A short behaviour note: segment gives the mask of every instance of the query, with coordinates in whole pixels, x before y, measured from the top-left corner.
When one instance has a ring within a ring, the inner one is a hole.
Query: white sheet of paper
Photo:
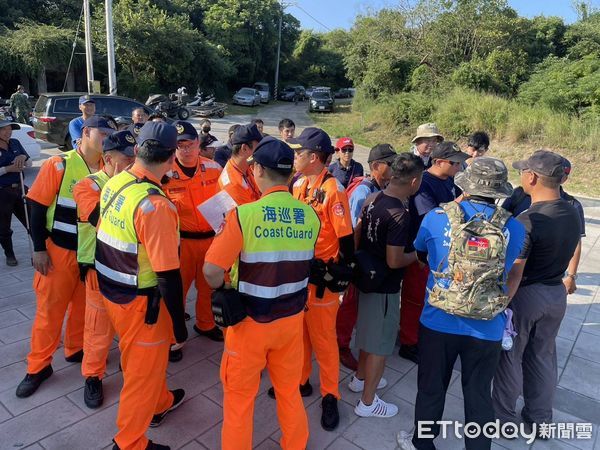
[[[226,191],[222,190],[201,204],[197,208],[215,232],[219,230],[228,212],[235,208],[237,205],[233,199]]]

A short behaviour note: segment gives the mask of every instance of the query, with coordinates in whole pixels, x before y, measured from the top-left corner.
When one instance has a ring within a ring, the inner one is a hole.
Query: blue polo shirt
[[[433,274],[431,272],[428,279],[425,305],[420,320],[421,324],[433,330],[444,333],[469,336],[480,339],[494,341],[501,341],[505,326],[505,314],[500,314],[491,320],[480,320],[465,318],[450,314],[429,304],[429,290],[433,288],[434,280]],[[415,241],[414,246],[417,251],[427,252],[428,263],[429,267],[437,271],[441,264],[441,271],[447,270],[447,260],[450,243],[450,225],[447,216],[440,207],[427,214],[423,220]],[[504,231],[508,241],[505,263],[505,275],[509,272],[514,262],[518,257],[523,246],[526,234],[525,227],[512,216],[507,222]],[[489,219],[494,211],[494,207],[490,205],[463,200],[460,204],[465,214],[465,220],[469,220],[475,214],[482,213]]]
[[[83,116],[81,116],[71,120],[69,124],[69,133],[72,143],[73,149],[77,149],[77,140],[82,137],[82,129],[84,121]]]
[[[5,150],[0,148],[0,167],[6,167],[13,164],[14,161],[17,156],[24,155],[29,159],[29,156],[19,141],[12,137],[8,142],[8,148]],[[11,172],[0,175],[0,188],[1,188],[15,184],[20,183],[20,174],[17,172]]]
[[[341,183],[344,188],[348,187],[348,186],[354,178],[364,176],[363,166],[359,163],[354,160],[351,160],[348,168],[344,168],[338,161],[334,162],[330,165],[328,169],[331,174]]]

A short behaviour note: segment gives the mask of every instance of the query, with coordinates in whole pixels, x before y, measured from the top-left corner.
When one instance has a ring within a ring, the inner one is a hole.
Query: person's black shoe
[[[418,345],[402,345],[401,343],[399,351],[399,356],[403,358],[411,361],[418,365],[419,362]]]
[[[185,312],[184,315],[184,317],[185,321],[189,321],[191,319],[191,315],[189,313]]]
[[[18,262],[14,254],[10,255],[6,255],[6,265],[12,267],[17,266],[18,264]]]
[[[309,380],[304,384],[299,386],[299,390],[301,395],[301,397],[307,397],[311,395],[312,395],[313,391],[312,385],[310,384]],[[267,394],[270,398],[274,399],[276,398],[275,394],[274,387],[270,387],[267,392]]]
[[[331,394],[327,394],[322,400],[322,411],[321,424],[323,429],[327,431],[331,431],[335,429],[339,424],[339,413],[337,403],[337,398]]]
[[[153,443],[150,439],[145,449],[146,450],[171,450],[170,446]],[[114,444],[112,450],[121,450],[120,447],[113,441]]]
[[[535,422],[525,415],[522,409],[521,414],[522,420],[526,427],[526,431],[529,435],[535,430],[536,439],[544,440],[548,440],[551,436],[551,432],[548,426],[545,427],[540,423]]]
[[[151,421],[150,426],[152,428],[158,427],[161,424],[168,413],[174,410],[181,405],[185,396],[185,391],[182,389],[177,389],[172,391],[174,397],[172,406],[166,410],[161,413],[154,415]]]
[[[102,405],[104,397],[103,396],[103,390],[102,381],[97,377],[88,377],[85,382],[84,395],[84,401],[87,407],[93,409],[100,407]]]
[[[170,350],[169,353],[169,361],[172,362],[178,362],[182,360],[183,358],[183,354],[182,349],[179,349],[175,350]]]
[[[18,386],[16,390],[16,396],[20,398],[25,398],[31,396],[39,387],[42,383],[52,375],[53,371],[52,367],[53,366],[49,365],[40,371],[34,374],[30,374],[28,373]]]
[[[221,342],[224,341],[224,338],[222,330],[216,326],[210,330],[205,331],[200,329],[195,325],[194,324],[193,328],[199,335],[208,337],[210,339],[217,342]]]
[[[66,361],[71,363],[82,362],[84,351],[83,353],[83,349],[65,358]]]

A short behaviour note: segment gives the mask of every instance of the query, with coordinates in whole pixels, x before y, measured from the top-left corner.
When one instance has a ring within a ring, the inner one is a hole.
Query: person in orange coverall
[[[290,196],[287,184],[292,172],[294,153],[288,145],[272,137],[265,137],[258,146],[253,157],[253,170],[256,181],[263,195],[258,201],[240,206],[229,214],[221,233],[217,235],[206,256],[204,273],[210,286],[216,289],[215,296],[224,295],[223,310],[236,307],[247,315],[242,321],[228,324],[221,367],[221,378],[224,390],[222,444],[223,450],[251,450],[252,443],[254,401],[259,387],[261,371],[267,366],[277,394],[277,413],[282,432],[281,445],[284,450],[300,450],[306,448],[308,437],[308,425],[306,413],[298,388],[301,379],[302,361],[297,355],[302,346],[303,319],[311,261],[320,225],[314,209]],[[236,291],[225,288],[225,271],[231,269],[231,284]],[[231,299],[232,293],[238,301]]]
[[[105,309],[103,298],[99,290],[97,276],[94,266],[96,231],[99,215],[101,190],[109,179],[131,165],[135,158],[134,152],[135,138],[130,131],[120,131],[105,138],[103,142],[103,154],[104,168],[94,174],[89,175],[78,182],[73,189],[73,196],[77,204],[78,216],[78,244],[77,257],[82,277],[85,277],[86,301],[82,371],[82,375],[86,378],[84,392],[84,403],[90,408],[99,408],[104,400],[102,381],[105,373],[108,354],[114,338],[114,331]]]
[[[336,333],[336,317],[339,306],[339,293],[344,291],[351,277],[351,270],[346,270],[344,279],[333,274],[331,284],[324,285],[325,274],[333,272],[334,268],[348,268],[354,254],[353,231],[347,196],[343,187],[326,169],[326,160],[334,151],[330,138],[322,129],[306,128],[297,138],[288,139],[288,143],[295,151],[294,169],[304,175],[293,184],[293,197],[313,207],[320,219],[322,224],[315,251],[315,263],[311,269],[311,280],[304,323],[304,360],[302,378],[300,389],[301,395],[308,396],[313,392],[309,379],[312,368],[311,360],[313,348],[320,368],[320,391],[323,398],[321,424],[324,429],[330,431],[339,425],[339,414],[337,404],[340,395],[338,387],[339,379],[339,358]]]
[[[251,169],[247,160],[251,157],[262,136],[255,125],[243,125],[236,128],[231,138],[231,142],[233,146],[231,158],[227,162],[219,178],[219,187],[230,195],[238,206],[247,203],[260,199],[260,191],[254,179]]]
[[[133,165],[107,181],[101,193],[100,214],[96,241],[95,264],[99,286],[109,318],[119,338],[124,383],[122,388],[116,424],[119,430],[114,438],[113,450],[169,450],[168,446],[154,443],[145,436],[148,427],[158,427],[168,414],[183,403],[184,389],[168,390],[166,376],[170,344],[174,336],[177,343],[183,344],[187,337],[182,298],[182,284],[179,269],[178,242],[178,220],[176,208],[166,197],[159,182],[173,164],[178,132],[171,124],[149,121],[141,128],[137,141],[136,159]]]
[[[64,342],[64,351],[67,362],[81,362],[83,355],[83,340],[85,305],[85,287],[80,279],[76,253],[77,247],[77,212],[72,193],[73,187],[80,179],[102,168],[102,140],[115,131],[103,117],[93,116],[84,121],[80,148],[50,158],[44,163],[27,196],[31,209],[31,235],[34,247],[33,262],[35,270],[33,285],[37,299],[36,313],[32,329],[31,350],[27,358],[28,365],[27,374],[17,388],[16,395],[21,398],[31,396],[53,372],[51,364],[53,355],[59,344],[64,320],[67,315]]]
[[[201,272],[205,256],[214,236],[214,231],[199,211],[198,206],[218,192],[218,180],[222,170],[220,164],[199,155],[199,139],[197,131],[191,123],[184,121],[175,121],[174,125],[178,131],[176,156],[169,179],[164,185],[165,194],[177,207],[180,223],[180,255],[184,300],[193,281],[197,290],[195,332],[216,341],[223,341],[223,333],[215,324],[212,313],[210,300],[211,290]]]

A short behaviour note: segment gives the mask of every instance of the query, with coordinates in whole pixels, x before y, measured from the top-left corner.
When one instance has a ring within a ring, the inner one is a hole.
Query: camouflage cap
[[[479,157],[473,159],[471,163],[466,169],[455,176],[455,184],[462,189],[464,193],[471,195],[477,195],[492,198],[505,198],[510,196],[513,191],[513,187],[508,181],[508,170],[505,164],[499,159],[488,157]]]

